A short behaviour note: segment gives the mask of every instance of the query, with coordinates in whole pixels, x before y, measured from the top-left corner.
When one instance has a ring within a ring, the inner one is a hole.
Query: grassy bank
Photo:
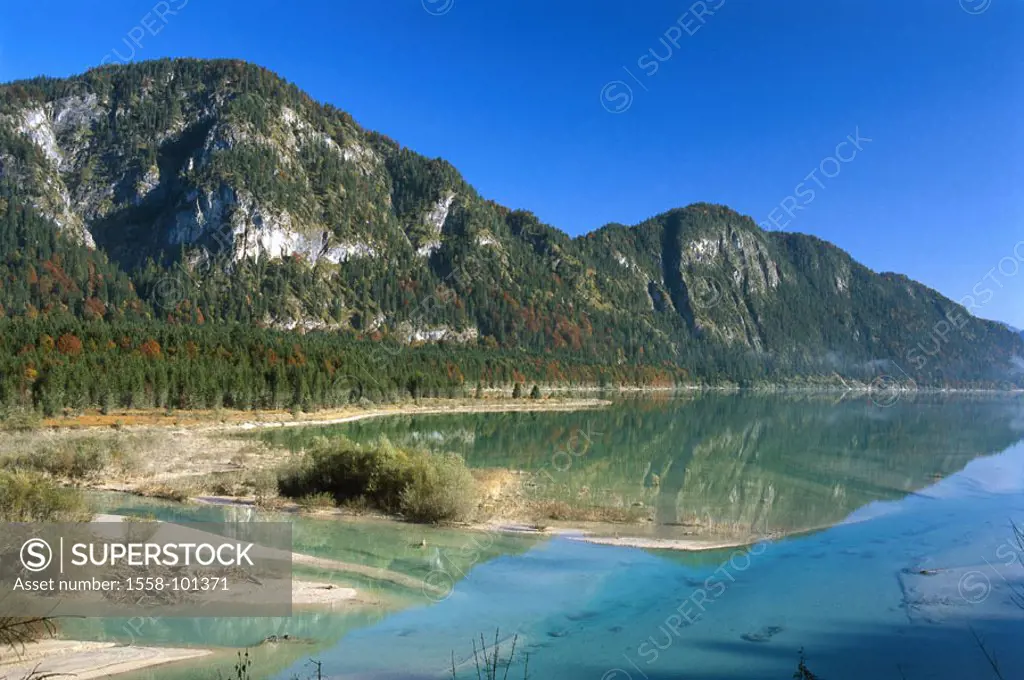
[[[37,521],[78,518],[83,513],[80,487],[104,488],[121,483],[144,495],[179,501],[202,495],[249,498],[258,506],[273,507],[285,499],[296,501],[300,507],[309,511],[340,506],[356,510],[372,510],[419,522],[459,522],[471,520],[478,506],[476,482],[461,458],[452,454],[432,454],[423,450],[397,448],[384,438],[370,446],[358,445],[344,438],[320,438],[299,455],[271,452],[262,443],[224,438],[224,446],[234,450],[224,468],[207,469],[182,465],[181,474],[163,477],[139,475],[143,459],[150,459],[155,451],[182,444],[180,436],[169,442],[143,433],[102,432],[16,433],[0,449],[0,517],[8,521]],[[213,454],[208,447],[200,446],[197,456]],[[162,464],[165,473],[174,471]]]

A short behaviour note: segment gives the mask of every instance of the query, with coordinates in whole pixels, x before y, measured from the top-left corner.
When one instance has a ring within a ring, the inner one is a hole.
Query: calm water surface
[[[976,457],[1003,450],[1024,436],[1013,427],[1014,400],[938,399],[905,400],[883,409],[866,399],[837,401],[837,397],[771,397],[713,395],[683,400],[629,400],[601,410],[570,413],[545,412],[395,417],[370,419],[333,427],[280,429],[261,433],[265,441],[297,450],[317,436],[345,436],[364,443],[384,436],[399,445],[458,452],[474,467],[529,471],[536,496],[585,505],[642,508],[651,521],[644,533],[669,538],[703,533],[712,535],[789,533],[832,525],[873,500],[895,500],[959,470]]]
[[[1018,646],[1024,627],[1024,571],[1010,522],[1024,523],[1024,424],[1021,403],[1016,399],[920,398],[881,408],[865,400],[736,396],[710,396],[683,400],[623,402],[603,411],[584,413],[491,414],[379,419],[336,428],[277,431],[264,435],[282,446],[299,447],[313,436],[387,437],[397,442],[460,452],[472,466],[522,469],[538,480],[535,493],[576,503],[644,508],[651,520],[635,532],[667,537],[730,533],[772,536],[748,548],[692,555],[586,544],[568,536],[549,540],[433,529],[399,524],[301,519],[296,522],[297,550],[408,573],[436,585],[449,578],[454,590],[444,599],[371,583],[393,607],[389,613],[307,613],[290,622],[291,633],[316,640],[308,650],[292,647],[263,666],[274,678],[309,677],[308,657],[320,659],[332,677],[375,678],[449,677],[453,651],[460,677],[476,678],[471,641],[500,632],[503,656],[517,634],[517,658],[528,651],[530,676],[536,679],[791,678],[802,647],[813,672],[824,678],[995,678],[977,639],[996,658],[1004,677],[1024,677],[1024,653]],[[169,626],[154,640],[244,646],[260,640],[268,626],[242,618],[213,633],[190,619]],[[105,510],[136,511],[139,501],[105,496]],[[144,677],[185,677],[180,670],[151,673]],[[156,514],[183,512],[153,503]],[[507,677],[523,678],[521,660]]]

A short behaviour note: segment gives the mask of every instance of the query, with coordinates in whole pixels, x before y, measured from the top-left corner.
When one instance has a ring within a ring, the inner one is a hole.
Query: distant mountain
[[[234,322],[278,329],[321,330],[403,342],[437,342],[542,355],[550,351],[605,365],[646,364],[675,367],[693,379],[747,383],[791,377],[870,380],[880,374],[911,377],[920,384],[997,383],[1007,377],[1013,357],[1024,355],[1024,340],[999,324],[971,317],[961,306],[900,274],[875,274],[835,246],[812,236],[762,231],[751,219],[722,206],[699,203],[660,214],[632,227],[612,224],[575,239],[541,222],[530,212],[503,207],[480,196],[448,162],[419,155],[384,136],[364,129],[342,110],[321,104],[266,69],[237,61],[205,61],[185,59],[103,67],[69,79],[40,78],[0,86],[0,269],[0,305],[6,317],[69,315],[84,319],[186,323]]]

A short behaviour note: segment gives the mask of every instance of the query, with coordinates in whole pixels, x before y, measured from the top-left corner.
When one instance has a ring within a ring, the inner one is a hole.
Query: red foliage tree
[[[78,356],[82,351],[82,344],[80,339],[76,336],[67,332],[59,337],[56,344],[58,351],[62,354],[68,356]]]

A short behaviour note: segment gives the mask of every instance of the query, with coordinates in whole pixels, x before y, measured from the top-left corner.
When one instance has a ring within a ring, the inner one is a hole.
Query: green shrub
[[[393,446],[388,440],[382,438],[374,448],[362,448],[344,437],[332,440],[317,438],[310,446],[303,461],[288,467],[278,475],[278,490],[284,496],[296,498],[313,493],[328,492],[339,502],[366,496],[377,507],[388,512],[397,512],[400,507],[401,493],[408,482],[405,473],[409,465],[407,454]]]
[[[471,516],[476,504],[475,481],[461,457],[454,454],[438,454],[419,457],[413,461],[411,480],[402,493],[402,512],[405,517],[413,521],[437,523],[464,520]]]
[[[0,521],[13,522],[48,521],[87,521],[90,516],[81,492],[75,489],[58,487],[50,478],[37,472],[25,470],[0,470]]]
[[[469,517],[476,502],[474,480],[460,457],[451,455],[433,455],[425,451],[399,449],[384,437],[371,446],[360,446],[343,437],[331,440],[319,438],[311,444],[302,460],[287,466],[278,472],[278,490],[282,496],[298,499],[315,494],[329,494],[338,505],[365,504],[385,512],[402,514],[411,520],[433,522],[462,520]]]
[[[538,385],[534,384],[529,395],[530,399],[541,399],[542,395],[541,391]]]

